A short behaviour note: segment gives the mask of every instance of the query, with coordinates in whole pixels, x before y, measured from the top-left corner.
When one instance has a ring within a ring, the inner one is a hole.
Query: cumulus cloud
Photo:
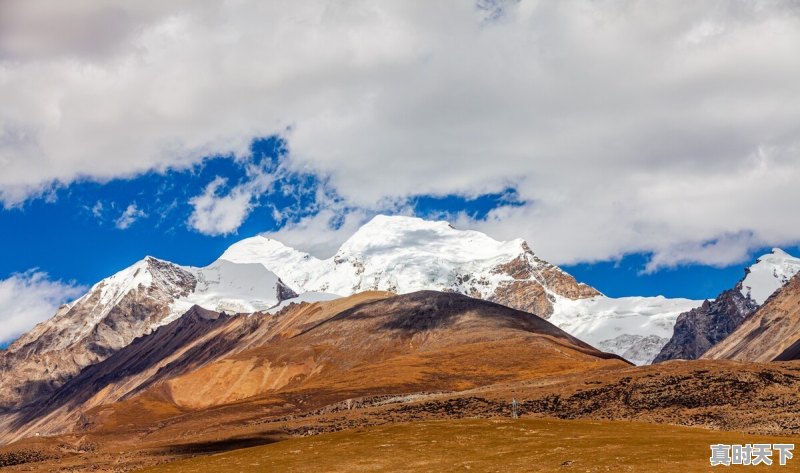
[[[794,3],[770,1],[506,1],[270,2],[77,2],[68,8],[68,21],[51,21],[45,12],[59,1],[11,0],[2,4],[0,18],[15,26],[0,33],[0,197],[9,206],[78,178],[104,179],[190,165],[211,154],[246,160],[250,139],[280,133],[288,142],[288,170],[319,173],[350,207],[372,211],[384,203],[422,194],[476,195],[513,188],[527,205],[497,209],[484,220],[464,222],[500,237],[526,237],[543,256],[559,263],[602,260],[633,252],[653,253],[651,269],[683,263],[730,264],[757,246],[800,242],[800,220],[789,218],[800,195],[800,53],[800,16]],[[191,225],[205,234],[232,233],[249,211],[256,188],[216,186],[195,197]],[[308,219],[308,233],[328,231]],[[286,235],[300,235],[301,223],[286,229]]]
[[[129,204],[119,217],[115,221],[116,228],[123,230],[128,228],[138,220],[147,216],[146,212],[138,208],[136,202]],[[99,208],[96,204],[92,209],[92,213],[96,216],[102,212],[102,204]]]
[[[0,343],[10,341],[29,330],[39,323],[51,317],[61,304],[80,295],[86,289],[70,283],[50,280],[47,274],[36,270],[32,270],[27,272],[13,275],[6,279],[0,281]]]
[[[333,256],[341,245],[365,223],[373,217],[376,213],[358,209],[347,211],[337,211],[326,207],[315,214],[287,224],[277,231],[264,233],[264,235],[277,240],[291,247],[303,250],[319,258],[327,258]]]
[[[188,220],[189,227],[201,233],[213,236],[230,234],[236,232],[255,206],[257,197],[268,190],[273,184],[281,171],[271,173],[256,165],[247,165],[246,170],[246,177],[242,182],[226,190],[228,179],[218,176],[204,188],[204,192],[190,199],[190,205],[194,208]]]
[[[190,203],[193,207],[193,211],[189,218],[189,225],[198,232],[209,235],[223,235],[235,232],[240,226],[252,209],[252,195],[246,192],[240,187],[235,188],[227,194],[223,194],[219,191],[227,181],[223,177],[218,177],[207,185],[203,193],[190,199]]]

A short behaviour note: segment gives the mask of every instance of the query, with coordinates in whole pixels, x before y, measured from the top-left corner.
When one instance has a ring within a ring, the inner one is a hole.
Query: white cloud
[[[91,208],[90,210],[92,214],[96,219],[101,220],[103,215],[104,206],[102,202],[98,200]]]
[[[653,268],[692,262],[730,264],[756,246],[800,242],[800,220],[791,217],[800,198],[800,49],[800,18],[795,4],[769,1],[634,1],[484,2],[444,1],[178,2],[71,2],[67,9],[54,0],[10,0],[0,8],[0,147],[0,198],[9,206],[60,183],[86,177],[99,180],[191,164],[208,155],[246,156],[251,138],[278,133],[285,135],[290,150],[289,169],[320,173],[350,208],[373,210],[415,194],[478,194],[516,187],[526,206],[498,209],[485,221],[468,223],[502,237],[526,237],[544,257],[562,263],[608,259],[633,251],[653,252]],[[223,234],[234,231],[248,212],[258,189],[233,187],[226,195],[207,191],[195,198],[191,225],[202,233]],[[326,230],[309,225],[309,232]]]
[[[50,280],[46,273],[32,270],[27,272],[13,275],[6,279],[0,281],[0,342],[10,341],[29,330],[39,323],[50,318],[61,304],[80,295],[86,289],[70,283]]]
[[[221,196],[220,189],[226,184],[226,179],[218,177],[207,186],[203,193],[192,198],[189,203],[195,208],[189,218],[189,225],[198,232],[209,235],[225,235],[235,232],[252,210],[252,195],[243,191],[242,187],[237,187],[227,194]]]
[[[147,216],[147,213],[137,207],[136,202],[130,204],[115,221],[116,228],[123,230],[128,228],[139,219]],[[95,213],[96,205],[92,210],[94,215],[98,215]],[[98,212],[102,212],[102,206],[98,211]]]
[[[363,210],[342,211],[338,212],[330,208],[322,210],[315,215],[302,218],[298,222],[290,223],[277,231],[264,233],[264,235],[277,240],[291,247],[300,249],[320,258],[328,258],[334,255],[343,242],[358,230],[358,228],[372,218],[376,214]]]
[[[190,199],[193,210],[188,220],[188,225],[200,233],[213,236],[230,234],[236,232],[255,206],[257,198],[271,188],[282,171],[271,173],[264,168],[249,163],[246,167],[246,176],[244,180],[225,193],[227,179],[219,176],[209,183],[201,194]]]

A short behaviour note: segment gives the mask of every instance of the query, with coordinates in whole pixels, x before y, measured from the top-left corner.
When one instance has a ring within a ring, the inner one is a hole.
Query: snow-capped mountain
[[[168,323],[184,313],[194,305],[218,312],[239,313],[250,313],[269,310],[285,300],[297,298],[297,294],[285,284],[273,273],[260,264],[240,264],[223,260],[219,260],[204,268],[185,268],[196,277],[196,285],[194,291],[188,295],[177,299],[172,303],[170,316],[160,322],[161,325]]]
[[[175,320],[196,304],[208,310],[234,312],[278,311],[291,301],[315,301],[372,290],[385,290],[403,294],[428,289],[461,293],[537,314],[589,343],[640,362],[647,362],[671,330],[675,316],[697,302],[656,298],[610,299],[535,255],[524,240],[498,241],[480,232],[457,230],[445,222],[426,221],[418,218],[377,216],[349,238],[332,258],[320,259],[259,235],[232,245],[215,263],[203,268],[186,267],[149,257],[96,284],[87,294],[60,309],[53,318],[39,325],[0,354],[0,374],[9,381],[0,385],[0,410],[17,408],[49,394],[85,367],[105,359],[131,341]],[[12,370],[15,376],[4,376]]]
[[[231,246],[219,259],[242,263],[261,263],[298,291],[325,291],[345,296],[368,290],[385,290],[404,293],[427,289],[456,292],[492,301],[537,314],[584,341],[640,364],[650,362],[670,337],[678,314],[700,305],[702,301],[656,297],[607,298],[589,286],[579,283],[569,274],[536,256],[524,240],[498,241],[480,232],[457,230],[444,221],[434,222],[417,218],[378,216],[358,230],[331,258],[321,259],[286,246],[278,241],[261,236],[245,239]]]
[[[16,341],[0,354],[0,372],[5,380],[0,387],[0,409],[16,407],[46,395],[87,366],[103,360],[138,337],[145,335],[179,317],[195,304],[211,310],[234,312],[252,312],[269,309],[297,295],[261,264],[239,264],[220,260],[205,268],[184,267],[149,256],[133,265],[97,283],[82,297],[60,308],[53,318],[40,324]],[[4,376],[13,368],[17,376]]]
[[[740,290],[743,295],[750,298],[758,305],[763,305],[767,298],[780,288],[787,284],[790,279],[800,271],[800,260],[779,248],[774,248],[771,253],[759,257],[756,262],[746,270],[746,276],[742,281]]]
[[[639,365],[651,363],[671,337],[677,318],[680,314],[700,305],[702,301],[678,298],[670,299],[662,296],[652,297],[632,297],[612,298],[600,296],[577,300],[559,298],[554,307],[554,312],[549,321],[574,336],[602,350],[619,355],[635,364]]]
[[[345,296],[368,290],[385,290],[403,294],[425,289],[456,292],[492,301],[531,312],[546,318],[552,314],[553,304],[559,297],[577,299],[599,295],[599,291],[577,281],[570,275],[536,256],[524,240],[519,239],[506,242],[497,241],[480,232],[457,230],[444,221],[435,222],[411,217],[391,216],[376,216],[344,243],[333,257],[324,260],[291,248],[275,240],[260,236],[246,239],[231,246],[219,259],[239,263],[261,263],[298,292],[321,291]]]
[[[792,277],[800,271],[800,260],[780,249],[774,248],[771,253],[759,257],[756,262],[745,270],[745,276],[731,289],[724,291],[713,301],[706,301],[699,307],[680,315],[676,323],[672,337],[654,360],[658,362],[674,359],[696,359],[725,339],[736,330],[763,305],[770,296],[785,285]]]
[[[774,292],[754,314],[748,318],[734,331],[730,335],[707,351],[702,355],[702,359],[728,359],[740,361],[766,363],[773,361],[787,361],[800,359],[800,275],[795,275],[783,286]],[[785,257],[784,253],[779,256]]]

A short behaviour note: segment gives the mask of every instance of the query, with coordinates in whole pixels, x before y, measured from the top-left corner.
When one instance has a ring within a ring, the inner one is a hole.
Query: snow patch
[[[633,348],[637,351],[636,359],[628,359],[637,364],[645,364],[651,362],[662,348],[651,338],[646,347],[638,347],[643,338],[654,336],[667,341],[672,335],[678,315],[701,305],[703,301],[678,298],[669,299],[662,296],[652,297],[634,297],[612,298],[603,296],[574,300],[556,296],[554,312],[548,321],[574,336],[595,347],[624,357],[624,353]]]
[[[173,302],[170,315],[158,324],[165,325],[179,317],[194,305],[218,312],[235,313],[250,313],[267,310],[278,305],[280,301],[278,297],[280,282],[277,276],[260,264],[240,264],[219,260],[204,268],[184,268],[196,276],[197,283],[194,292]]]
[[[741,292],[745,297],[749,297],[759,305],[763,304],[775,291],[782,287],[796,274],[800,271],[800,260],[780,249],[774,248],[771,253],[764,255],[757,259],[757,262],[748,268],[748,272],[742,283]]]

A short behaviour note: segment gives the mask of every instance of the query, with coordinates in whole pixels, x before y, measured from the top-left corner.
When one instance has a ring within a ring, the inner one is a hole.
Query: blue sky
[[[149,255],[187,265],[203,266],[213,261],[231,244],[243,238],[279,229],[289,221],[296,221],[316,213],[315,199],[322,183],[312,175],[287,174],[267,192],[258,196],[251,212],[235,232],[224,235],[209,235],[192,228],[187,222],[193,210],[188,201],[211,182],[221,177],[227,180],[226,187],[232,187],[246,179],[245,165],[256,163],[273,172],[287,153],[283,141],[277,138],[256,140],[251,147],[251,158],[243,162],[227,157],[210,157],[190,169],[160,173],[152,172],[130,179],[118,179],[103,183],[78,182],[56,190],[44,197],[29,200],[22,206],[0,210],[0,245],[7,250],[0,262],[0,280],[32,269],[44,271],[53,279],[87,286]],[[642,273],[650,256],[646,254],[632,254],[611,261],[566,265],[562,266],[578,279],[594,286],[609,296],[662,295],[669,297],[708,298],[733,285],[743,275],[743,266],[739,264],[722,267],[695,264],[661,269],[651,273]],[[425,218],[446,218],[450,215],[463,213],[476,220],[484,219],[490,211],[502,206],[520,205],[512,188],[502,192],[474,197],[421,195],[410,198],[404,210]],[[126,225],[119,223],[125,211],[133,203],[139,211],[138,216]],[[276,218],[274,209],[279,209],[286,215],[282,218]]]
[[[282,2],[62,2],[0,1],[0,270],[0,311],[4,326],[30,327],[33,304],[41,321],[60,300],[149,254],[183,264],[206,265],[236,240],[264,232],[315,253],[330,252],[359,224],[376,213],[399,213],[452,220],[458,227],[482,231],[500,240],[525,238],[537,253],[609,295],[657,295],[705,298],[731,286],[754,257],[776,246],[798,254],[800,219],[793,218],[800,198],[800,102],[800,16],[789,2],[660,2],[654,16],[651,1],[593,2],[371,0]]]

